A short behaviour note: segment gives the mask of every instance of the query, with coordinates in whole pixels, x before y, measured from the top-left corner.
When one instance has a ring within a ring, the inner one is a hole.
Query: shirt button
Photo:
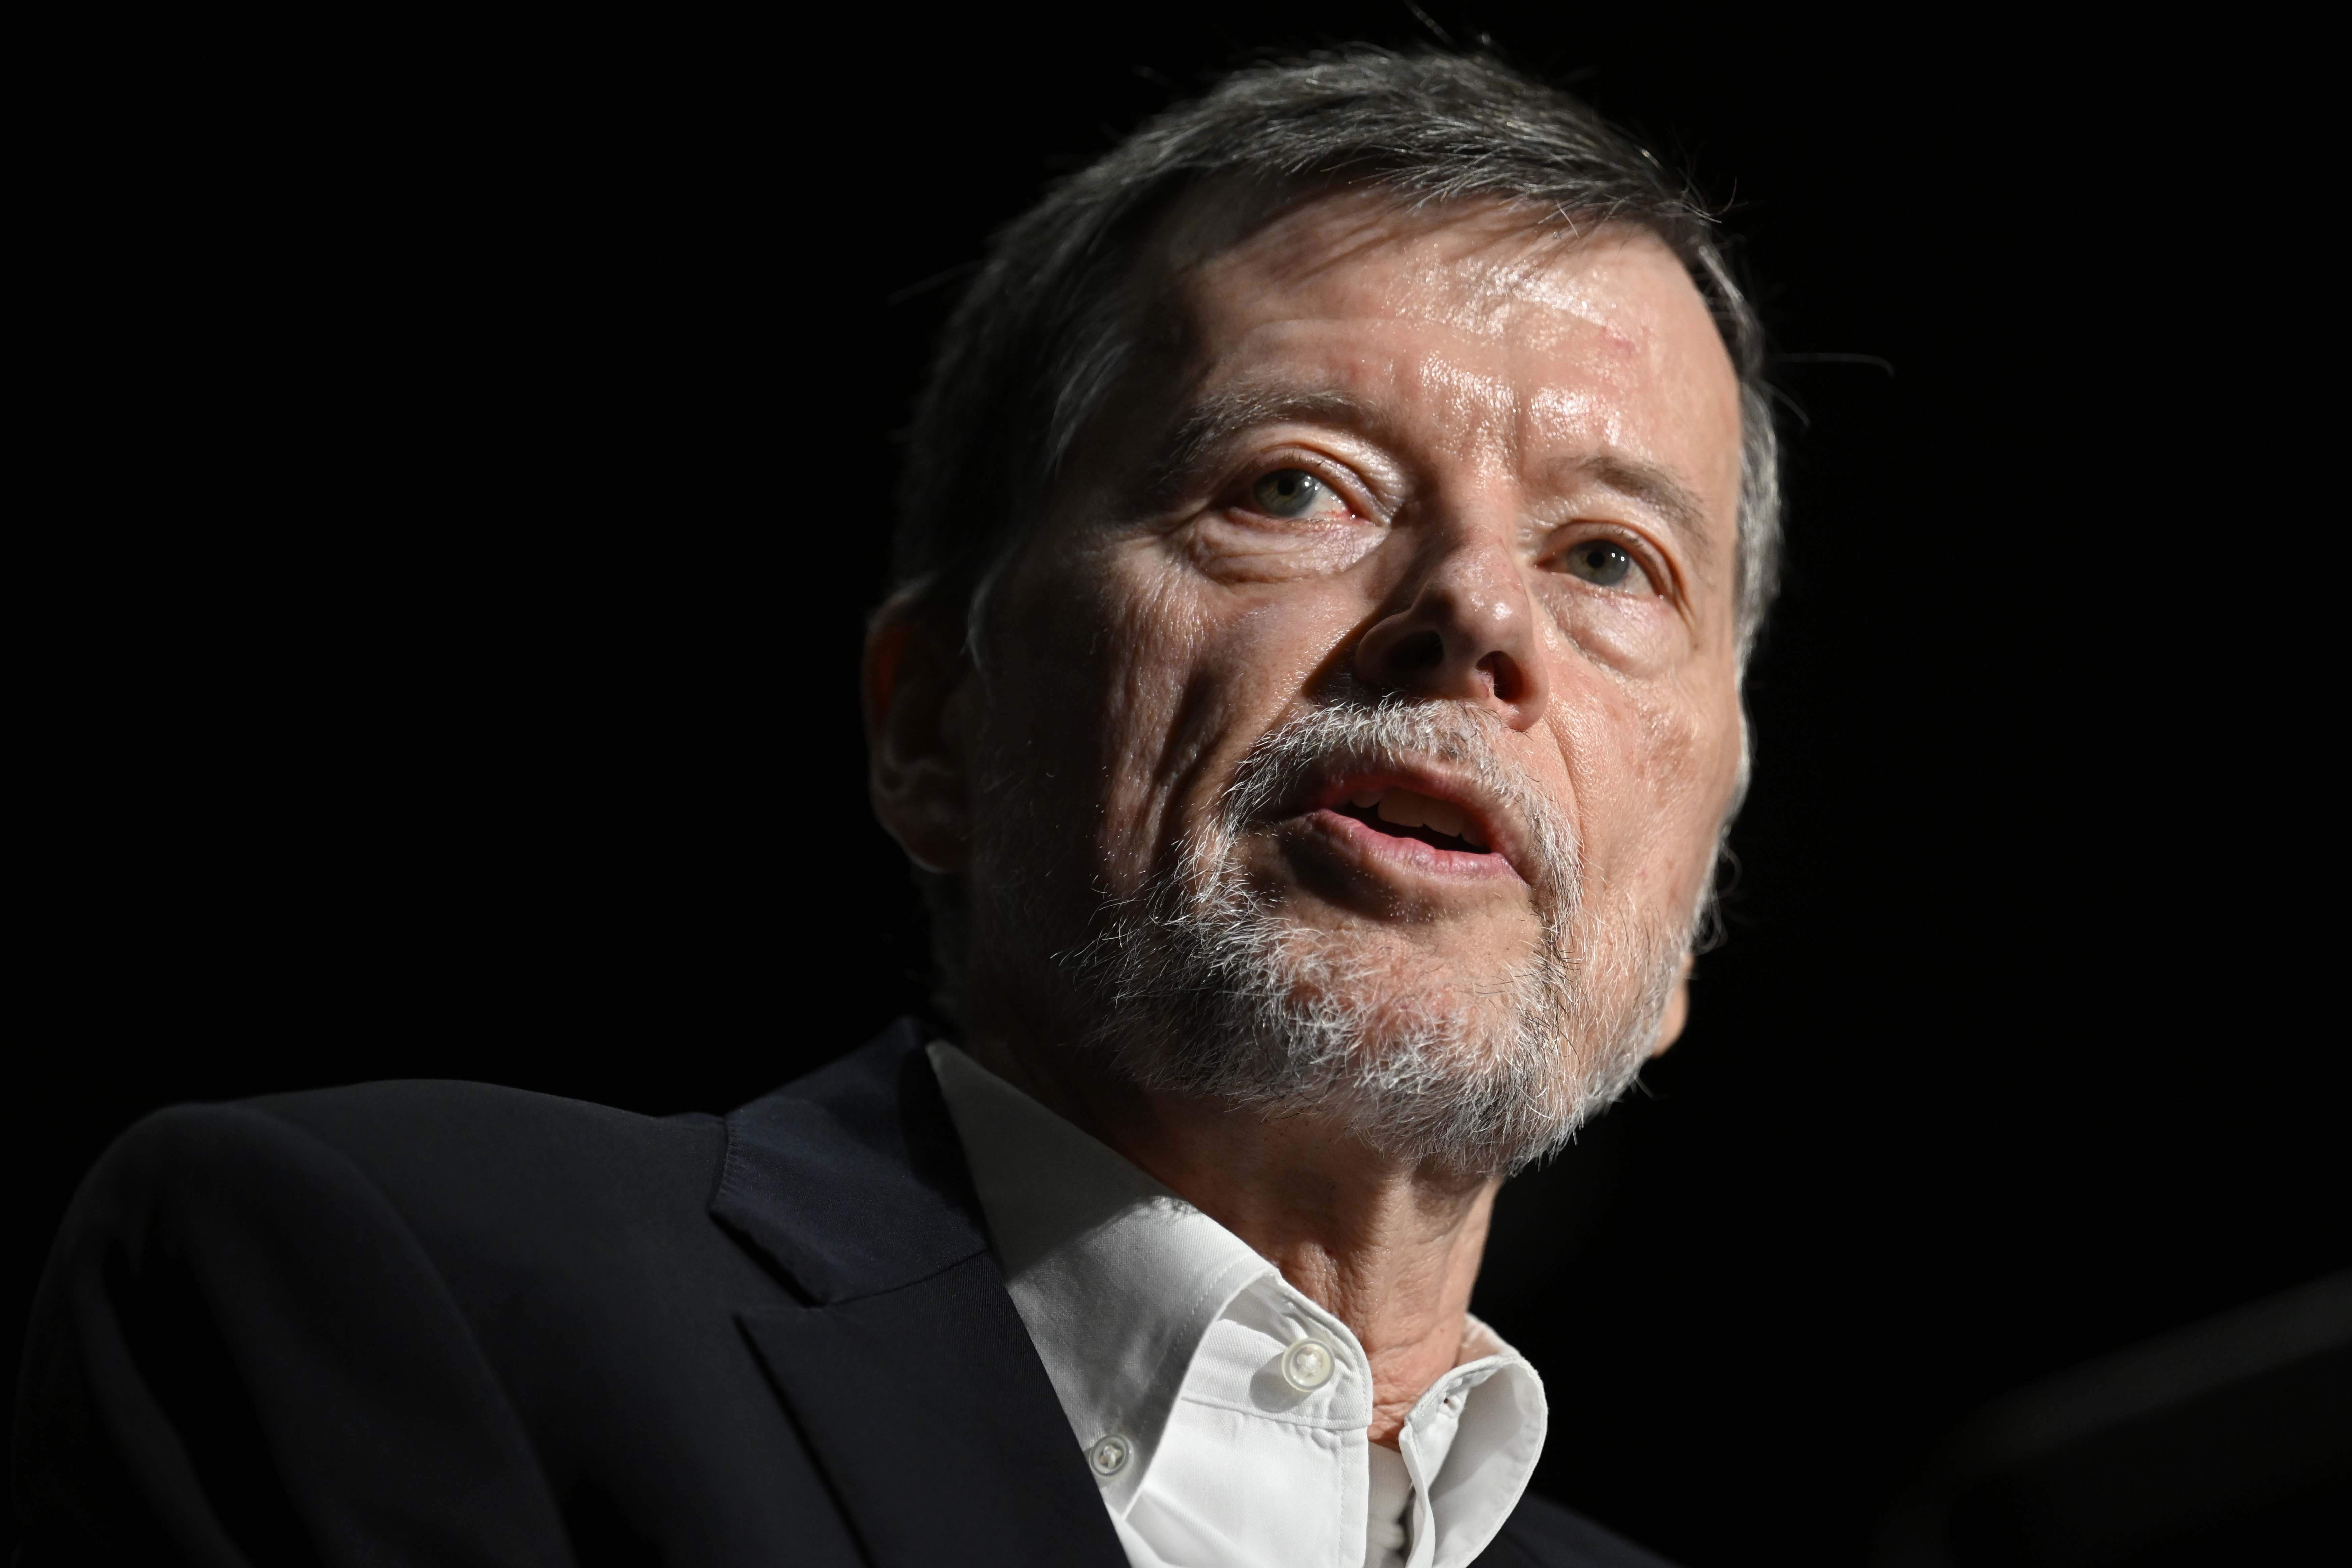
[[[1087,1453],[1091,1468],[1098,1477],[1107,1478],[1116,1475],[1123,1469],[1131,1457],[1131,1446],[1125,1437],[1113,1434],[1100,1438]]]
[[[1331,1379],[1337,1364],[1330,1348],[1315,1339],[1302,1339],[1289,1347],[1282,1358],[1281,1370],[1286,1382],[1299,1392],[1308,1392],[1322,1386]]]

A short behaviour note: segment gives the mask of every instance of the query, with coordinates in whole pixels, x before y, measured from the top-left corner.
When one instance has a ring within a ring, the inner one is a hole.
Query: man
[[[1648,160],[1570,101],[1484,60],[1356,51],[1243,73],[1146,127],[1007,230],[951,323],[913,432],[893,595],[876,617],[866,660],[873,800],[931,900],[952,1044],[906,1025],[730,1117],[656,1120],[473,1084],[391,1084],[161,1113],[124,1137],[77,1199],[37,1306],[17,1431],[16,1490],[29,1562],[1300,1564],[1633,1563],[1655,1561],[1526,1491],[1548,1419],[1536,1372],[1466,1312],[1494,1194],[1507,1173],[1555,1150],[1676,1035],[1717,847],[1745,779],[1738,677],[1772,583],[1776,471],[1751,319],[1696,213]]]

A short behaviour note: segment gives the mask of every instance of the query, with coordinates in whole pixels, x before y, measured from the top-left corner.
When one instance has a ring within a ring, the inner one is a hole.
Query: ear
[[[1696,964],[1695,954],[1687,952],[1683,957],[1673,994],[1664,1011],[1657,1040],[1651,1054],[1653,1058],[1662,1055],[1674,1044],[1685,1028],[1689,1014],[1689,989]]]
[[[869,754],[869,791],[877,817],[919,867],[940,873],[960,870],[969,858],[969,800],[966,773],[953,710],[971,673],[968,662],[927,625],[886,608],[869,632],[865,653],[863,695]]]

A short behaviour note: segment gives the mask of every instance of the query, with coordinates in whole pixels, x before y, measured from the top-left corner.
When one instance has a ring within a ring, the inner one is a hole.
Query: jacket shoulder
[[[149,1116],[117,1141],[81,1186],[52,1252],[27,1335],[12,1466],[26,1561],[242,1561],[241,1541],[261,1554],[347,1560],[374,1532],[498,1560],[546,1561],[562,1550],[562,1531],[530,1442],[491,1364],[418,1236],[350,1158],[320,1137],[252,1105],[180,1106]]]
[[[1612,1533],[1563,1506],[1531,1493],[1524,1495],[1496,1538],[1478,1559],[1476,1568],[1674,1568],[1667,1561]]]
[[[757,1269],[710,1220],[709,1207],[725,1158],[726,1129],[717,1118],[656,1118],[544,1094],[468,1082],[409,1079],[271,1097],[224,1109],[279,1126],[347,1162],[396,1211],[463,1295],[469,1281],[506,1280],[534,1294],[573,1291],[609,1300],[615,1274],[719,1287],[722,1297],[738,1294],[726,1283]]]
[[[561,1097],[481,1083],[449,1080],[398,1080],[270,1096],[218,1108],[182,1108],[256,1114],[302,1131],[357,1164],[395,1198],[441,1186],[462,1187],[471,1202],[502,1192],[517,1204],[578,1202],[590,1190],[648,1194],[700,1210],[709,1199],[723,1151],[724,1129],[716,1117],[657,1118]]]
[[[327,1241],[391,1225],[486,1331],[504,1324],[680,1309],[691,1302],[764,1302],[774,1295],[763,1271],[711,1221],[708,1208],[723,1159],[726,1129],[715,1119],[659,1119],[531,1092],[465,1082],[416,1080],[377,1083],[227,1103],[176,1106],[150,1115],[116,1142],[85,1182],[59,1237],[60,1253],[162,1247],[249,1271],[310,1273]]]
[[[737,1325],[740,1311],[783,1305],[785,1290],[709,1217],[726,1131],[717,1120],[664,1120],[477,1083],[395,1082],[157,1111],[121,1137],[86,1180],[54,1247],[27,1342],[13,1467],[28,1561],[241,1561],[230,1543],[249,1535],[288,1560],[568,1562],[567,1535],[676,1541],[681,1561],[772,1561],[762,1542],[838,1536],[835,1513]]]

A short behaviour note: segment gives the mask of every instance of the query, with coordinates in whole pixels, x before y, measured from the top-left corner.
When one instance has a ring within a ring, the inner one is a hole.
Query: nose
[[[1353,658],[1357,676],[1373,689],[1488,705],[1517,730],[1529,729],[1543,717],[1549,695],[1536,622],[1536,608],[1518,563],[1501,537],[1462,530],[1433,542],[1391,602],[1400,606],[1376,622],[1360,639]]]

